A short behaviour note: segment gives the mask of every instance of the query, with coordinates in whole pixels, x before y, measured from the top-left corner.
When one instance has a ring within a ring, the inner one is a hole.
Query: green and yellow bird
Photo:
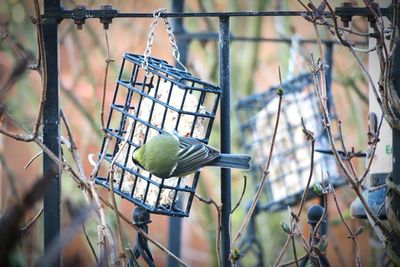
[[[178,177],[186,176],[199,170],[205,166],[213,166],[225,168],[250,169],[250,161],[251,157],[247,155],[231,154],[221,154],[218,150],[203,143],[195,139],[187,137],[179,136],[175,134],[161,134],[153,137],[141,146],[135,149],[132,155],[132,159],[135,164],[146,170],[156,176],[161,178]]]

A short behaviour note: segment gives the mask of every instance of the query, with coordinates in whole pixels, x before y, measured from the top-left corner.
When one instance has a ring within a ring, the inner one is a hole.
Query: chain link
[[[144,53],[144,58],[141,67],[146,70],[146,76],[151,76],[151,74],[148,70],[148,58],[150,57],[152,48],[154,42],[155,32],[158,26],[158,19],[160,18],[161,14],[166,12],[167,8],[161,8],[153,11],[153,20],[150,27],[150,31],[148,35],[147,44],[146,49]],[[172,54],[176,61],[181,65],[185,72],[187,72],[187,70],[180,60],[180,53],[176,41],[176,39],[173,33],[172,27],[167,17],[163,18],[168,37],[168,38],[172,48]]]

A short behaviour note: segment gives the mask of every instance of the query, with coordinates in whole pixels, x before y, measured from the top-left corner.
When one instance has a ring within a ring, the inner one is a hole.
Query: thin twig
[[[243,187],[241,195],[238,201],[234,207],[231,212],[232,215],[234,212],[240,205],[246,191],[247,183],[247,177],[245,174],[243,177],[244,179],[243,183]]]
[[[328,179],[330,185],[330,189],[332,193],[334,202],[339,215],[349,234],[355,246],[356,250],[356,267],[361,266],[361,262],[359,252],[359,248],[357,240],[357,236],[355,236],[353,231],[347,222],[344,217],[340,206],[337,197],[336,192],[333,186],[332,185],[331,178],[329,173],[327,173]]]
[[[66,116],[63,110],[61,108],[61,117],[65,125],[67,132],[71,145],[71,152],[75,163],[79,171],[80,179],[85,182],[89,182],[89,190],[83,189],[84,196],[89,203],[91,202],[92,196],[95,201],[98,213],[100,223],[102,227],[99,228],[102,232],[105,238],[107,238],[109,244],[112,251],[111,255],[113,260],[113,264],[118,264],[119,259],[113,254],[117,254],[114,252],[115,248],[114,244],[113,237],[110,230],[107,225],[106,217],[102,206],[99,200],[97,191],[94,184],[92,177],[87,178],[84,172],[83,164],[75,141],[68,121]],[[99,250],[104,252],[108,250],[106,246],[106,242],[99,240],[99,245],[103,244],[105,247]],[[106,153],[108,142],[106,142],[102,154],[103,155]],[[101,163],[105,156],[101,157],[98,164],[99,168]],[[99,256],[102,257],[102,255]]]
[[[94,189],[94,178],[100,167],[101,163],[105,156],[106,147],[107,147],[110,140],[108,137],[104,146],[104,150],[95,166],[92,171],[89,182],[87,183],[81,180],[79,175],[75,172],[69,164],[61,160],[50,150],[44,145],[40,139],[34,137],[33,142],[36,144],[60,167],[64,170],[72,177],[74,181],[78,183],[79,187],[87,190],[91,190],[92,185]],[[127,218],[123,214],[118,211],[118,216],[122,219],[137,231],[141,233],[144,237],[168,255],[175,259],[180,265],[185,266],[189,266],[180,259],[161,244],[135,225]],[[6,113],[11,120],[13,124],[27,133],[30,132],[26,129],[17,121],[4,109],[4,113]],[[103,203],[108,207],[112,209],[112,204],[110,203],[101,196],[97,194],[94,194],[99,198],[95,201],[100,201],[97,203]],[[102,205],[100,204],[100,205],[102,209]]]
[[[295,260],[293,260],[279,265],[276,267],[285,267],[295,264]],[[302,256],[298,258],[298,261],[300,261],[304,259],[309,255],[307,254],[306,254],[302,255]]]
[[[299,267],[299,262],[297,256],[295,241],[293,233],[291,236],[292,244],[294,259],[296,266]]]
[[[200,194],[195,193],[195,197],[200,201],[206,204],[215,206],[217,213],[217,221],[216,242],[216,251],[218,266],[222,266],[222,261],[220,253],[220,249],[221,231],[221,223],[222,215],[221,213],[222,205],[217,203],[214,199],[210,198],[206,199],[199,195]]]
[[[39,51],[37,67],[41,69],[42,86],[42,90],[40,100],[39,108],[37,113],[36,120],[32,133],[32,138],[37,137],[38,133],[40,127],[45,103],[46,99],[47,87],[47,62],[45,54],[45,49],[43,36],[41,16],[40,13],[40,8],[38,0],[34,0],[35,11],[36,19],[35,17],[36,22],[37,34],[38,49]]]
[[[40,208],[40,209],[30,221],[20,228],[21,233],[22,232],[25,232],[39,219],[43,212],[43,207]]]
[[[99,263],[98,258],[97,256],[94,248],[92,242],[91,242],[86,230],[85,223],[82,223],[82,229],[86,240],[89,246],[93,256],[96,262],[97,265]]]
[[[0,103],[3,103],[9,91],[18,80],[25,72],[27,68],[26,67],[30,59],[30,58],[27,54],[27,56],[20,60],[15,66],[9,76],[0,86]]]
[[[104,115],[104,110],[106,94],[107,81],[109,65],[109,64],[114,60],[110,58],[110,51],[109,46],[108,35],[107,30],[104,30],[106,43],[107,53],[105,62],[106,64],[105,69],[105,73],[103,83],[102,98],[100,115],[101,121],[101,129],[103,132],[103,134],[106,134],[105,130]]]
[[[323,199],[323,213],[321,217],[318,221],[312,232],[311,237],[312,235],[311,242],[311,248],[314,248],[316,244],[317,237],[317,233],[318,233],[320,227],[325,220],[327,211],[328,210],[327,203],[327,195],[328,193],[324,188],[322,193]]]
[[[43,152],[43,151],[40,151],[30,159],[24,167],[25,171],[41,154],[42,156]]]
[[[336,161],[348,180],[351,184],[353,188],[363,205],[369,217],[373,220],[374,224],[378,226],[387,237],[389,232],[387,228],[371,209],[368,204],[360,190],[360,187],[355,178],[352,174],[347,168],[342,160],[336,147],[335,141],[331,130],[330,119],[329,113],[327,109],[326,99],[322,95],[325,91],[325,87],[324,78],[325,76],[323,60],[322,61],[323,56],[322,49],[320,53],[321,58],[318,67],[315,66],[315,62],[313,61],[311,68],[314,78],[314,83],[316,88],[317,98],[321,108],[322,113],[324,120],[323,119],[324,124],[328,137],[328,139]],[[319,33],[318,29],[315,24],[315,28],[317,37],[317,42],[321,44],[321,40],[319,37]]]
[[[262,178],[249,210],[245,217],[244,221],[234,239],[233,238],[232,246],[233,248],[237,246],[240,239],[242,235],[244,230],[246,229],[248,224],[257,204],[262,191],[263,191],[265,183],[269,173],[269,167],[272,160],[272,156],[276,138],[279,122],[280,117],[282,100],[283,92],[279,93],[278,92],[279,98],[277,113],[276,120],[269,153],[266,165],[264,169]],[[280,90],[284,90],[281,87]]]
[[[308,190],[310,186],[313,174],[314,166],[315,143],[315,139],[313,135],[309,134],[307,135],[310,131],[307,130],[302,119],[303,130],[306,135],[310,137],[307,137],[307,139],[311,141],[311,148],[310,153],[311,151],[310,164],[310,168],[309,175],[306,186],[304,190],[303,194],[295,220],[299,220],[305,201],[307,196]]]
[[[379,139],[380,131],[382,126],[383,120],[383,115],[381,115],[380,123],[379,124],[377,128],[377,131],[370,145],[371,149],[370,153],[370,157],[367,163],[367,166],[364,172],[359,181],[359,183],[363,183],[363,182],[369,173],[371,167],[373,162],[377,146],[378,141],[379,143]]]
[[[120,218],[118,215],[118,208],[115,196],[114,187],[114,175],[115,171],[114,166],[112,166],[108,176],[109,176],[110,193],[113,207],[113,209],[115,216],[116,224],[116,228],[118,240],[118,251],[119,249],[118,256],[119,258],[122,266],[125,266],[125,260],[126,256],[124,252],[123,238]]]
[[[80,176],[80,180],[87,182],[87,179],[84,170],[83,165],[74,137],[72,133],[71,127],[65,113],[64,112],[62,108],[61,107],[60,112],[61,118],[65,126],[69,140],[71,145],[70,150],[71,153],[76,166],[77,166],[79,175]],[[88,203],[92,202],[91,201],[91,196],[90,196],[88,191],[87,190],[83,190],[84,195],[87,202]]]
[[[161,250],[178,262],[181,266],[185,266],[187,267],[189,266],[180,259],[160,243],[154,239],[146,233],[140,228],[131,222],[128,218],[124,216],[121,212],[117,211],[120,218],[139,233],[144,236],[147,240],[156,246]],[[113,208],[112,204],[101,196],[99,194],[99,199],[101,200],[103,204],[105,204],[108,208],[113,209]]]
[[[341,143],[342,149],[346,156],[346,161],[347,161],[354,176],[355,178],[357,175],[354,166],[351,160],[352,159],[348,157],[348,153],[345,145],[343,133],[342,129],[342,125],[341,121],[338,121],[339,139]]]
[[[278,265],[280,262],[289,245],[291,240],[290,235],[289,235],[285,242],[285,243],[282,248],[278,256],[273,265],[274,266],[278,266]]]
[[[18,60],[22,60],[26,57],[25,52],[20,46],[18,46],[10,36],[10,35],[6,29],[3,25],[0,25],[0,31],[1,39],[5,40],[9,45],[14,54],[20,59]]]

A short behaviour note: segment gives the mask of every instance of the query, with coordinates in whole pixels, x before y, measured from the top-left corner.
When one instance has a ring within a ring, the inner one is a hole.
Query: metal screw
[[[74,22],[77,26],[77,30],[82,30],[83,26],[84,22],[85,24],[85,19],[84,14],[86,10],[86,7],[83,5],[77,5],[74,10],[75,12],[76,10],[76,16],[79,18],[75,18],[74,21]]]
[[[104,18],[100,18],[100,22],[103,24],[103,28],[104,30],[108,30],[109,28],[109,24],[112,23],[112,18],[106,17],[102,17]],[[107,11],[112,10],[112,5],[101,5],[100,9],[104,11]]]
[[[352,16],[342,16],[341,19],[342,23],[343,21],[343,25],[346,29],[347,28],[349,27],[349,23],[352,21]],[[343,1],[342,6],[346,8],[351,8],[353,7],[351,2],[344,2]]]

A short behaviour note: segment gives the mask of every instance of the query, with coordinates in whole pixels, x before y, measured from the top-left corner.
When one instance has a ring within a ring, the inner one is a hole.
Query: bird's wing
[[[179,137],[178,165],[174,171],[175,174],[183,174],[192,172],[199,169],[207,163],[219,156],[219,151],[200,142],[196,140],[191,138]]]

